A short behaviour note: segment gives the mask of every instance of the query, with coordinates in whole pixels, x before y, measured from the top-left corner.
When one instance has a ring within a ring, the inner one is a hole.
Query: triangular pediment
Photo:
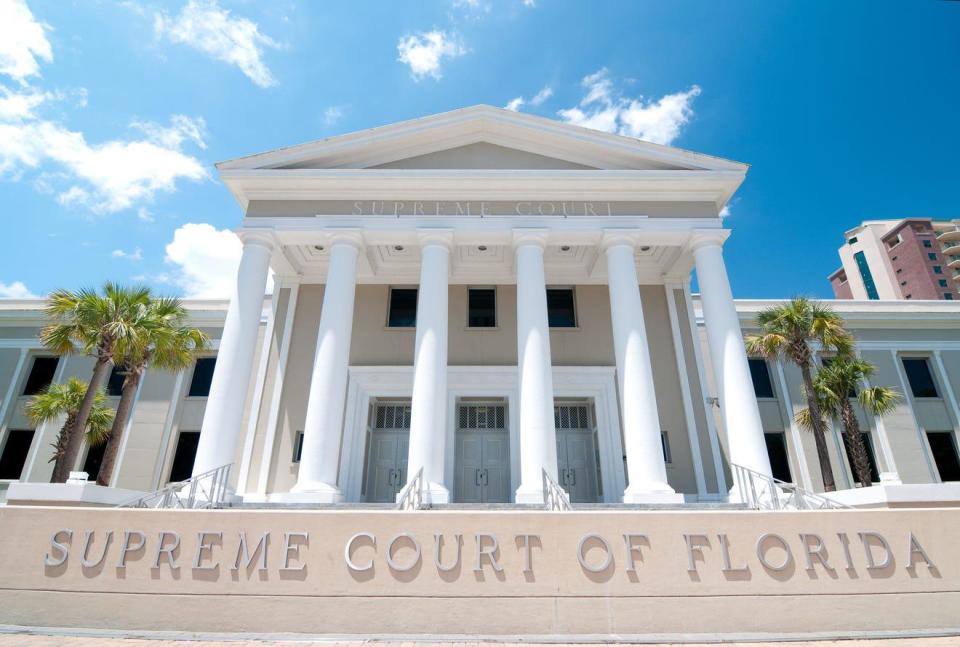
[[[746,166],[740,163],[581,127],[494,107],[481,105],[357,132],[220,163],[217,167],[222,171],[285,170],[301,169],[522,170],[577,170],[746,171]]]

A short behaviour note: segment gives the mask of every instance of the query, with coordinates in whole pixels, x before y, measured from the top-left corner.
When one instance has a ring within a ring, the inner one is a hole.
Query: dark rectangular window
[[[785,436],[783,432],[768,433],[764,434],[768,456],[771,464],[772,474],[776,479],[788,483],[792,483],[792,477],[789,462]]]
[[[942,267],[940,266],[933,266],[933,270],[934,274],[942,274],[943,272]]]
[[[854,258],[861,276],[869,299],[874,300],[878,300],[879,296],[868,264],[864,252],[861,251],[854,254]]]
[[[547,288],[546,293],[549,326],[553,328],[569,328],[576,327],[575,297],[573,288]]]
[[[935,253],[928,253],[928,259],[933,261],[937,260],[937,254]]]
[[[855,244],[858,240],[858,238],[856,237],[852,237],[848,240],[848,244]]]
[[[194,369],[189,390],[188,395],[192,397],[205,397],[209,395],[213,375],[216,363],[216,357],[206,357],[197,359]]]
[[[489,328],[496,327],[496,290],[493,288],[468,288],[468,327],[475,328]]]
[[[108,396],[120,396],[122,393],[122,389],[125,378],[125,370],[121,367],[113,366],[107,384],[106,390]]]
[[[759,358],[750,358],[748,361],[754,389],[756,397],[761,398],[775,398],[767,361]]]
[[[191,477],[200,436],[200,432],[192,431],[180,432],[169,479],[169,482],[178,482],[186,480]]]
[[[21,476],[34,434],[34,430],[11,429],[7,436],[0,459],[0,479],[7,480],[18,480]]]
[[[921,241],[924,248],[931,248],[932,246],[932,241],[928,239],[925,239]]]
[[[46,388],[53,380],[60,359],[56,357],[35,357],[22,394],[29,396],[38,394]]]
[[[941,287],[947,287],[948,283],[946,279],[938,279],[938,285]]]
[[[903,358],[902,362],[913,396],[919,398],[932,398],[939,397],[929,366],[927,359],[923,358]]]
[[[661,431],[661,441],[664,460],[665,464],[672,464],[672,456],[669,442],[668,433],[667,431]]]
[[[301,461],[303,445],[304,435],[304,431],[298,431],[295,442],[293,454],[293,462],[298,463]]]
[[[97,478],[103,459],[107,445],[107,441],[100,444],[100,445],[89,447],[83,466],[82,470],[88,474],[88,480],[93,481]]]
[[[941,481],[960,481],[960,464],[953,432],[945,431],[943,432],[927,432],[929,444]]]
[[[953,300],[953,294],[951,293],[944,293],[944,300]]]
[[[417,300],[417,294],[418,292],[416,288],[391,288],[390,293],[388,319],[387,323],[388,327],[392,327],[407,328],[416,326]]]
[[[879,472],[871,435],[869,432],[861,432],[861,437],[867,452],[867,455],[871,477],[871,482],[876,483],[880,481]],[[858,480],[857,473],[850,454],[850,450],[848,445],[847,450],[847,455],[850,471],[855,481]]]

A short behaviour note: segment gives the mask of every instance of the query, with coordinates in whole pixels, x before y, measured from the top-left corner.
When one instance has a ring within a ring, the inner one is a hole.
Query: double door
[[[558,482],[569,494],[572,503],[590,503],[599,501],[601,492],[598,465],[596,434],[591,422],[589,406],[584,404],[555,405],[555,420],[557,444],[558,470]]]
[[[505,423],[505,406],[501,404],[461,404],[458,409],[458,424],[455,451],[456,478],[454,495],[456,502],[475,503],[505,503],[511,501],[509,446],[509,437]]]
[[[409,442],[410,406],[406,404],[376,404],[373,413],[373,422],[369,433],[365,487],[365,499],[369,502],[395,502],[397,495],[406,483]]]

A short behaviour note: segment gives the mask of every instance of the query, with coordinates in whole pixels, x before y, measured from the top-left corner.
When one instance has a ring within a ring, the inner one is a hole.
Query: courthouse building
[[[793,365],[746,356],[743,341],[759,310],[779,302],[733,300],[723,259],[728,230],[719,214],[747,175],[745,164],[485,106],[477,106],[219,163],[219,174],[244,211],[237,228],[244,250],[230,301],[187,301],[193,324],[209,333],[213,348],[191,369],[177,375],[148,371],[118,460],[117,487],[145,493],[224,465],[231,465],[230,488],[244,504],[389,503],[410,480],[422,474],[424,500],[429,504],[544,503],[544,472],[580,504],[725,502],[736,465],[815,491],[823,489],[812,436],[792,421],[804,404],[799,373]],[[858,338],[858,351],[879,368],[874,380],[905,395],[896,411],[881,421],[858,410],[877,485],[930,485],[960,479],[956,440],[960,424],[960,304],[947,301],[840,301],[832,303]],[[90,357],[52,358],[38,343],[43,301],[11,301],[0,304],[0,479],[46,483],[57,423],[33,428],[23,415],[24,403],[47,383],[90,374]],[[855,488],[838,423],[830,426],[829,450],[840,489]],[[84,448],[76,468],[94,475],[102,449]],[[917,489],[919,501],[957,499],[955,490]],[[700,295],[691,295],[690,280],[696,270]],[[115,376],[108,389],[116,397],[121,378]]]

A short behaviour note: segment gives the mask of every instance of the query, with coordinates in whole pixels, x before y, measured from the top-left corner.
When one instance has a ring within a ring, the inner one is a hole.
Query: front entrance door
[[[597,502],[600,498],[600,491],[596,436],[591,420],[589,404],[559,404],[554,407],[557,440],[558,474],[559,484],[568,492],[571,502],[580,503],[588,503]]]
[[[458,427],[456,432],[455,467],[456,476],[454,497],[457,502],[480,503],[509,502],[511,498],[510,481],[509,438],[505,423],[505,406],[501,404],[471,404],[460,404],[458,411]]]
[[[375,404],[372,424],[368,437],[365,488],[365,500],[369,502],[395,502],[397,494],[403,487],[406,481],[410,422],[410,405],[404,403]]]

